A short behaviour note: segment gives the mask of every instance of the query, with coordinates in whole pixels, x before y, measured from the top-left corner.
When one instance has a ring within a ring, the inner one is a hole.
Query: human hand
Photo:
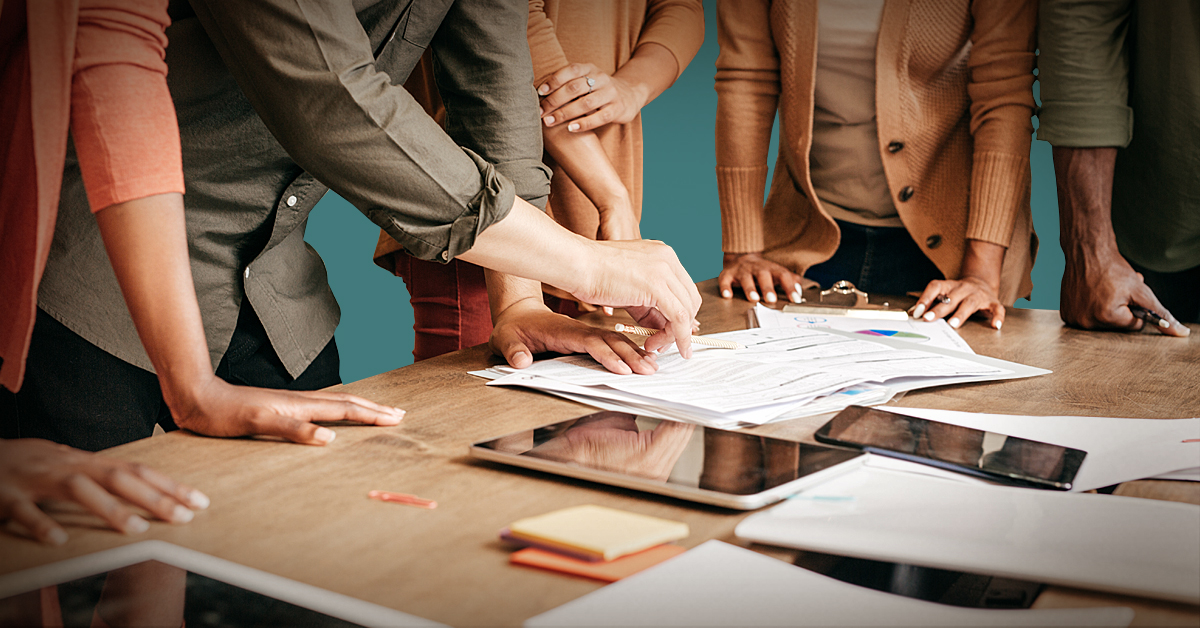
[[[639,476],[660,481],[666,481],[694,432],[694,425],[672,421],[663,421],[655,429],[639,432],[633,415],[616,412],[604,412],[580,420],[560,435],[530,450],[527,455],[581,465],[590,468]]]
[[[333,430],[315,425],[319,421],[350,421],[372,425],[389,426],[398,424],[404,416],[404,410],[381,405],[351,394],[326,391],[286,391],[231,385],[214,376],[185,395],[169,392],[168,386],[163,389],[178,427],[204,435],[220,437],[271,436],[302,444],[325,445],[333,441],[336,435]],[[176,402],[181,397],[187,401]]]
[[[949,317],[948,323],[951,327],[958,328],[970,317],[977,314],[985,316],[993,328],[999,330],[1002,326],[1005,315],[1005,307],[998,301],[998,288],[981,279],[971,276],[965,276],[958,280],[935,280],[930,282],[911,311],[912,316],[927,321]]]
[[[622,307],[644,326],[664,330],[646,340],[645,350],[654,351],[675,341],[682,357],[691,358],[690,337],[697,324],[695,318],[701,303],[699,292],[671,248],[660,241],[646,240],[588,242],[593,249],[586,267],[587,273],[571,292],[578,300],[603,306]]]
[[[1144,282],[1142,275],[1136,272],[1123,257],[1116,253],[1107,254],[1094,249],[1085,254],[1068,256],[1061,286],[1060,314],[1065,324],[1086,329],[1113,329],[1140,330],[1145,323],[1131,312],[1130,305],[1136,305],[1162,315],[1169,327],[1152,326],[1165,335],[1184,337],[1190,334],[1189,328],[1179,322],[1162,305],[1152,291]]]
[[[148,522],[132,510],[127,503],[143,509],[158,518],[173,523],[186,523],[194,517],[193,511],[207,508],[210,500],[203,493],[174,481],[162,474],[142,465],[126,462],[37,439],[0,440],[0,519],[10,520],[25,526],[37,540],[48,545],[62,545],[69,538],[61,526],[38,508],[37,504],[47,500],[58,500],[78,503],[101,518],[114,529],[130,535],[148,530]]]
[[[504,357],[513,368],[525,368],[532,364],[532,355],[548,351],[567,354],[576,353],[588,353],[610,371],[620,374],[651,374],[657,370],[655,357],[622,334],[593,327],[563,315],[554,313],[541,304],[526,299],[511,305],[497,316],[489,342],[493,352]]]
[[[768,260],[758,253],[725,253],[723,261],[723,269],[718,278],[719,289],[722,297],[727,299],[732,298],[732,287],[735,283],[742,288],[747,300],[757,303],[760,299],[760,290],[763,298],[768,304],[777,302],[776,286],[780,286],[783,292],[795,303],[801,303],[803,288],[818,285],[813,281],[791,272],[783,266]]]
[[[566,124],[569,131],[576,132],[592,130],[610,123],[628,123],[634,119],[648,100],[648,91],[618,77],[609,75],[591,63],[573,63],[555,72],[538,89],[538,94],[542,97],[540,110],[544,124],[548,127]],[[592,85],[587,84],[590,77]]]

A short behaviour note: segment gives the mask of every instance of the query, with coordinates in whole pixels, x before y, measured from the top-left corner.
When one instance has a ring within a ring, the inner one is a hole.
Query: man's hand
[[[178,426],[203,435],[222,437],[271,436],[302,444],[325,445],[333,441],[336,435],[331,429],[314,425],[319,421],[351,421],[370,425],[389,426],[397,425],[404,417],[404,410],[378,404],[347,393],[323,391],[285,391],[231,385],[214,376],[200,390],[187,394],[189,401],[169,403]]]
[[[173,523],[186,523],[193,518],[193,510],[206,509],[210,501],[205,495],[143,465],[126,462],[37,439],[0,440],[0,518],[22,524],[38,541],[51,545],[62,545],[68,538],[62,527],[38,508],[38,503],[48,500],[58,500],[77,503],[98,516],[114,529],[127,534],[141,533],[149,528],[148,522],[132,510],[129,505],[141,508],[158,518]]]
[[[496,317],[489,345],[494,352],[504,357],[509,364],[516,368],[524,368],[532,364],[532,355],[540,352],[573,353],[587,353],[612,372],[620,374],[650,374],[658,370],[654,356],[640,348],[624,334],[592,327],[569,317],[553,313],[542,304],[531,300],[522,300],[508,307]]]
[[[723,268],[718,279],[719,289],[722,297],[728,299],[733,297],[732,287],[735,283],[742,288],[747,300],[757,303],[761,299],[769,303],[774,303],[778,300],[776,293],[777,285],[793,303],[801,302],[804,287],[816,285],[813,281],[791,272],[783,266],[768,260],[758,253],[725,253],[723,260]]]
[[[1060,315],[1067,324],[1087,329],[1115,329],[1140,330],[1144,324],[1128,308],[1135,304],[1157,313],[1170,323],[1166,328],[1154,326],[1161,333],[1173,336],[1187,336],[1191,331],[1175,319],[1163,306],[1119,252],[1111,219],[1111,197],[1116,154],[1116,148],[1088,148],[1054,147],[1053,156],[1058,192],[1060,223],[1060,242],[1067,262],[1061,286]]]
[[[1110,329],[1141,330],[1145,322],[1134,316],[1129,306],[1137,305],[1162,315],[1171,325],[1165,328],[1155,325],[1154,328],[1164,334],[1174,336],[1187,336],[1191,331],[1179,322],[1161,304],[1150,288],[1144,283],[1142,275],[1136,272],[1123,257],[1114,252],[1105,253],[1093,250],[1069,256],[1061,284],[1061,316],[1068,325],[1088,329]]]

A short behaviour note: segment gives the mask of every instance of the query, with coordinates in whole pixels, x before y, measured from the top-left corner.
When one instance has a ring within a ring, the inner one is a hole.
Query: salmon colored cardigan
[[[947,278],[958,278],[967,237],[1007,247],[999,297],[1005,305],[1031,293],[1030,276],[1037,244],[1030,213],[1030,149],[1034,103],[1032,95],[1037,0],[885,0],[875,59],[878,144],[891,194],[901,220],[917,244]],[[817,1],[720,0],[718,4],[717,119],[716,129],[717,175],[725,253],[759,252],[798,273],[830,258],[839,245],[840,230],[815,195],[809,172],[817,39]],[[777,110],[780,116],[780,148],[768,199],[763,203],[770,135]]]
[[[4,0],[0,19],[0,144],[4,150],[0,175],[0,342],[0,385],[15,391],[21,386],[37,305],[37,288],[45,266],[53,236],[68,137],[73,139],[92,211],[155,194],[184,191],[177,121],[166,82],[167,0]]]

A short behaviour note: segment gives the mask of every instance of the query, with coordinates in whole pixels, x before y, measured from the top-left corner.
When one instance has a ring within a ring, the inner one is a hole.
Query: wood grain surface
[[[77,523],[65,548],[45,548],[12,532],[0,536],[0,574],[141,540],[159,539],[364,600],[453,625],[513,625],[598,588],[597,582],[507,564],[511,549],[496,539],[499,530],[515,519],[582,504],[596,504],[687,522],[692,534],[681,543],[689,548],[713,538],[736,543],[732,529],[746,514],[473,461],[466,456],[469,443],[587,413],[589,408],[535,392],[487,386],[466,372],[497,363],[484,347],[476,347],[343,386],[344,390],[409,411],[401,426],[385,428],[336,424],[337,441],[322,448],[251,439],[222,440],[177,432],[110,449],[104,454],[148,464],[205,491],[213,504],[188,525],[153,524],[150,531],[134,538],[97,528],[94,521],[66,509],[59,516]],[[961,333],[978,353],[1050,369],[1053,374],[1025,380],[955,386],[910,393],[891,405],[1024,414],[1167,418],[1200,416],[1200,332],[1182,340],[1151,333],[1097,333],[1067,329],[1054,311],[1010,310],[1002,333],[970,321]],[[1038,600],[1036,608],[1127,604],[1137,609],[1136,625],[1200,624],[1199,608],[1050,587]],[[703,334],[746,327],[747,301],[719,299],[713,280],[700,284],[705,304],[699,317]],[[1200,503],[1200,483],[1132,482],[1117,489],[1120,494]],[[373,488],[408,493],[438,501],[436,510],[428,510],[367,499]],[[757,432],[808,440],[825,416],[756,428]],[[771,555],[791,561],[796,553],[754,546]],[[622,321],[593,314],[587,320],[600,324]]]

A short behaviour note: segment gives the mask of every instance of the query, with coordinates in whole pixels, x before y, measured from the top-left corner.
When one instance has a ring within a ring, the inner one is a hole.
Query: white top
[[[875,226],[902,226],[893,203],[883,168],[877,134],[875,91],[876,47],[884,0],[820,0],[818,8],[818,37],[813,126],[813,141],[810,157],[811,178],[817,195],[828,212],[836,219]]]

